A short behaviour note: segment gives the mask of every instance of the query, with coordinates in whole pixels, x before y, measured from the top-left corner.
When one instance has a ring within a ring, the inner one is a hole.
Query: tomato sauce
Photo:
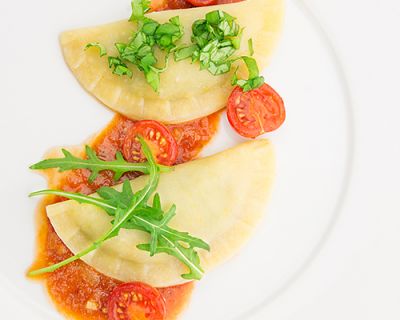
[[[75,319],[96,320],[107,319],[107,305],[108,297],[114,287],[121,283],[98,272],[80,260],[43,276],[49,295],[59,310],[66,315]],[[178,156],[177,163],[182,163],[195,158],[205,145],[210,141],[217,131],[219,117],[218,113],[182,124],[168,125],[178,144]],[[46,205],[64,200],[56,197],[47,197],[39,207],[38,218],[38,249],[37,258],[31,269],[36,269],[59,262],[71,256],[72,254],[55,232],[46,215],[45,210]],[[113,160],[117,151],[121,151],[125,136],[135,122],[117,114],[110,123],[90,144],[102,160]],[[49,177],[51,187],[73,192],[88,194],[95,192],[100,186],[110,186],[116,184],[111,173],[106,171],[101,173],[92,185],[88,182],[89,170],[74,170],[63,174],[52,172]],[[177,316],[187,303],[193,288],[193,282],[178,286],[159,289],[165,299],[167,308],[167,319],[172,320]],[[136,174],[126,174],[120,180],[135,178]],[[60,177],[53,179],[55,174]]]

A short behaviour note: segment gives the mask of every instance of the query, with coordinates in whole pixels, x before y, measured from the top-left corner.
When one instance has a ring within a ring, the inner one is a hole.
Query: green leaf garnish
[[[259,76],[259,69],[257,63],[255,59],[251,57],[247,57],[245,56],[241,58],[245,63],[247,67],[249,74],[249,78],[251,79],[256,77]]]
[[[234,54],[240,47],[243,31],[244,29],[237,24],[236,19],[227,13],[220,10],[216,10],[208,13],[204,19],[196,20],[192,26],[192,45],[188,46],[180,47],[174,52],[175,61],[180,61],[189,58],[194,62],[199,61],[201,70],[207,70],[214,75],[220,75],[230,72],[234,62],[241,60],[246,64],[250,77],[246,80],[238,79],[237,71],[233,74],[232,85],[239,85],[245,91],[253,90],[261,86],[264,82],[264,78],[259,75],[259,70],[255,59],[251,57],[244,57],[234,58]],[[250,56],[254,55],[253,43],[251,38],[248,42]]]
[[[150,0],[132,0],[132,14],[129,20],[138,24],[138,30],[134,32],[129,43],[115,43],[119,56],[115,57],[109,57],[109,66],[115,75],[132,77],[133,74],[129,65],[135,65],[144,75],[146,80],[156,93],[160,89],[160,74],[167,69],[160,69],[157,65],[158,61],[155,54],[155,47],[166,52],[166,60],[172,51],[176,62],[190,58],[194,62],[200,62],[200,70],[207,70],[214,75],[219,75],[231,72],[233,62],[243,60],[249,71],[249,80],[238,79],[236,71],[233,76],[232,85],[238,85],[247,91],[260,87],[264,82],[264,78],[258,75],[258,67],[254,59],[250,61],[254,51],[252,39],[248,41],[250,57],[234,57],[235,52],[240,48],[244,29],[237,23],[236,18],[221,10],[215,10],[207,13],[203,19],[196,20],[192,26],[192,45],[178,45],[178,41],[183,37],[184,31],[178,16],[171,18],[167,23],[161,24],[145,16],[150,8]],[[87,47],[96,46],[100,48],[100,56],[106,55],[105,48],[97,43],[87,44]]]
[[[100,52],[100,57],[107,55],[107,51],[105,47],[99,43],[97,42],[91,42],[93,43],[89,43],[85,46],[85,50],[86,50],[93,47],[98,48]]]
[[[251,57],[242,56],[244,57],[239,58],[244,61],[247,67],[249,75],[249,79],[248,80],[244,80],[238,79],[237,74],[238,69],[237,68],[235,72],[232,81],[232,85],[236,85],[240,86],[243,90],[245,92],[261,87],[265,82],[265,81],[264,77],[259,75],[259,71],[257,63],[255,59]]]
[[[94,205],[102,209],[114,218],[110,230],[101,237],[90,246],[77,254],[61,262],[29,273],[30,277],[54,271],[68,264],[81,258],[100,247],[104,242],[118,235],[120,229],[132,229],[147,232],[150,236],[149,243],[141,244],[136,248],[149,252],[150,256],[160,253],[165,253],[175,257],[188,267],[188,272],[182,275],[183,279],[194,280],[200,280],[204,272],[200,264],[200,259],[196,249],[210,250],[209,244],[185,232],[178,231],[168,226],[175,215],[176,209],[174,205],[167,211],[163,212],[159,195],[155,193],[151,206],[148,202],[155,192],[160,176],[160,166],[156,164],[155,160],[143,138],[139,137],[143,152],[148,160],[148,166],[149,180],[144,188],[135,193],[132,190],[129,181],[124,181],[121,192],[109,187],[102,187],[97,191],[98,197],[89,196],[56,190],[45,190],[32,193],[30,196],[47,195],[58,195],[82,203]]]
[[[161,24],[156,21],[144,16],[150,9],[150,1],[146,0],[134,0],[131,2],[132,10],[132,14],[129,20],[138,24],[138,30],[132,34],[130,42],[126,43],[116,43],[115,46],[119,55],[116,57],[108,56],[109,66],[113,73],[120,76],[125,76],[132,77],[134,72],[129,68],[133,65],[144,74],[146,80],[156,93],[159,91],[160,81],[160,74],[167,69],[157,67],[158,61],[155,54],[156,47],[166,52],[165,60],[167,60],[170,52],[176,49],[176,42],[183,37],[183,27],[180,22],[179,17],[173,17],[168,22]],[[101,51],[105,55],[105,51]]]
[[[236,19],[227,13],[220,10],[214,10],[205,15],[205,19],[201,19],[194,22],[192,26],[192,39],[193,45],[180,48],[175,52],[175,60],[178,61],[191,57],[193,61],[200,61],[200,70],[207,70],[214,75],[218,75],[226,73],[230,71],[232,62],[230,59],[240,46],[241,30],[239,26],[235,21]]]
[[[125,160],[120,152],[116,152],[116,159],[113,161],[106,161],[99,159],[94,150],[87,145],[85,149],[86,151],[87,159],[83,159],[73,156],[68,150],[62,149],[62,153],[64,154],[64,158],[45,159],[31,166],[30,169],[37,170],[41,170],[53,168],[58,168],[60,172],[77,169],[88,169],[92,172],[89,178],[89,182],[93,182],[101,171],[108,170],[114,172],[114,180],[117,181],[122,177],[122,175],[128,172],[140,172],[145,174],[149,174],[151,165],[147,162],[143,163],[132,163]],[[164,172],[171,170],[164,166],[159,166],[160,170]]]
[[[195,45],[190,45],[192,46],[178,48],[174,51],[174,55],[175,61],[179,61],[184,60],[193,56],[194,52],[198,50],[198,47]]]
[[[252,56],[254,55],[253,41],[251,37],[248,41],[249,55]]]
[[[150,9],[151,0],[132,0],[131,3],[132,12],[131,16],[129,20],[133,22],[143,20],[144,16],[144,14],[148,12]]]

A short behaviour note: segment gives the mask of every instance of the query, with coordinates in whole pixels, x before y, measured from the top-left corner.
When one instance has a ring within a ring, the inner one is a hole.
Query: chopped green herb
[[[132,0],[131,3],[132,12],[131,16],[129,20],[133,22],[143,20],[144,16],[144,14],[148,12],[150,9],[151,0]]]
[[[155,55],[155,48],[157,47],[166,52],[165,60],[167,61],[170,52],[176,49],[176,42],[183,37],[183,28],[178,17],[173,17],[167,23],[161,24],[153,20],[140,15],[146,9],[138,10],[133,21],[139,21],[139,29],[132,36],[132,40],[128,43],[116,43],[115,46],[119,53],[119,57],[108,57],[109,67],[113,69],[113,73],[122,76],[132,77],[133,74],[128,65],[129,64],[135,65],[138,69],[144,73],[147,81],[154,91],[158,92],[160,85],[160,74],[166,70],[166,68],[161,69],[156,66],[158,61]],[[136,1],[135,4],[136,7],[141,5],[142,1]]]
[[[184,60],[188,58],[191,58],[196,50],[198,50],[198,48],[195,44],[191,46],[181,48],[177,48],[174,52],[174,55],[175,61],[179,61]]]
[[[192,26],[192,39],[193,45],[181,48],[175,52],[175,60],[178,61],[191,57],[193,61],[199,61],[201,70],[207,70],[214,75],[219,75],[230,71],[231,65],[230,57],[234,54],[236,50],[240,45],[241,30],[234,18],[225,12],[218,10],[207,13],[206,18],[195,21]]]
[[[264,78],[260,76],[256,62],[249,57],[234,57],[235,52],[240,48],[242,40],[243,30],[234,17],[221,10],[215,10],[207,13],[203,19],[196,20],[192,26],[192,45],[177,45],[178,41],[183,37],[184,33],[183,27],[178,16],[171,18],[167,23],[161,24],[152,19],[145,17],[145,13],[149,12],[150,0],[132,0],[132,13],[130,21],[138,23],[138,30],[134,32],[129,43],[116,43],[115,46],[120,56],[115,57],[109,57],[109,66],[114,74],[130,77],[134,76],[129,66],[134,65],[144,74],[146,80],[156,93],[160,89],[160,74],[167,69],[157,67],[158,61],[155,54],[155,47],[165,52],[166,61],[170,53],[174,54],[175,61],[181,61],[190,58],[193,62],[199,62],[201,70],[207,70],[214,75],[220,75],[230,72],[234,62],[241,60],[245,62],[249,71],[249,80],[239,80],[235,72],[231,84],[240,86],[246,91],[257,88],[263,84]],[[90,43],[87,47],[95,46],[99,48],[101,57],[107,54],[104,47],[97,43]],[[250,57],[254,54],[253,42],[249,39],[248,44]]]
[[[251,37],[248,41],[249,55],[252,56],[254,55],[253,41]]]
[[[94,47],[98,48],[100,52],[100,57],[107,55],[107,53],[106,48],[102,45],[96,42],[91,42],[93,43],[89,43],[85,46],[85,50],[90,49],[88,48]]]
[[[264,77],[260,76],[258,66],[256,60],[253,58],[244,56],[239,59],[244,61],[247,67],[249,75],[249,79],[248,80],[244,80],[238,79],[237,75],[238,67],[236,70],[233,77],[232,81],[232,85],[237,85],[241,87],[245,92],[261,87],[264,83],[265,81]]]
[[[249,71],[249,80],[239,80],[237,76],[237,69],[233,76],[232,85],[239,85],[246,91],[258,88],[264,83],[264,78],[260,76],[256,61],[252,57],[243,57],[235,58],[234,54],[240,47],[243,31],[244,29],[237,24],[236,19],[227,13],[220,10],[216,10],[208,13],[204,19],[196,20],[192,26],[192,45],[178,48],[174,53],[175,61],[180,61],[186,59],[191,58],[193,62],[199,61],[201,70],[207,70],[214,75],[220,75],[230,72],[233,63],[239,60],[244,61]],[[252,39],[249,39],[248,43],[249,47],[250,56],[254,54]]]
[[[150,165],[148,162],[140,163],[132,163],[125,160],[120,152],[116,152],[116,159],[113,161],[106,161],[99,159],[94,150],[88,146],[86,146],[86,151],[87,159],[83,159],[76,157],[66,150],[62,148],[62,153],[64,154],[64,158],[60,158],[46,159],[31,166],[30,169],[37,170],[43,170],[53,168],[58,168],[60,172],[77,169],[87,169],[91,171],[91,174],[89,178],[89,182],[93,182],[101,171],[108,170],[114,172],[114,180],[117,181],[122,177],[122,175],[128,172],[140,172],[148,175],[150,171]],[[158,165],[162,173],[171,170],[167,167]]]
[[[178,17],[173,17],[167,23],[161,24],[149,18],[145,17],[145,13],[149,11],[150,0],[132,0],[132,13],[130,21],[138,23],[138,30],[133,34],[129,43],[116,43],[115,46],[119,55],[115,57],[108,56],[109,66],[113,71],[113,73],[122,76],[132,77],[134,75],[129,65],[134,65],[139,70],[144,73],[146,80],[154,91],[158,92],[160,84],[160,74],[166,70],[165,68],[157,68],[158,61],[155,54],[156,47],[166,52],[166,61],[168,58],[169,53],[177,48],[176,43],[183,35],[183,27]],[[101,56],[107,54],[104,48]],[[91,44],[101,48],[99,44]]]

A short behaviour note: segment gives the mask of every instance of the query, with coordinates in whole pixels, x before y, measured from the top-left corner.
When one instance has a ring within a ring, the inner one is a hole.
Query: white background
[[[400,129],[400,103],[399,99],[400,87],[400,2],[387,0],[382,1],[366,0],[308,0],[315,15],[319,18],[336,49],[343,64],[350,87],[356,122],[356,156],[348,199],[332,234],[319,256],[291,288],[278,298],[264,313],[254,319],[295,320],[323,320],[351,319],[374,320],[378,319],[391,320],[400,319]]]
[[[400,168],[400,105],[398,96],[400,83],[400,5],[399,1],[347,0],[307,0],[306,2],[325,29],[342,63],[349,86],[355,118],[355,156],[349,191],[342,211],[333,231],[318,257],[293,284],[253,319],[291,320],[372,319],[400,319]],[[29,318],[29,311],[25,312],[18,301],[14,297],[8,301],[4,298],[0,303],[3,314],[9,314],[9,319],[20,319]],[[0,287],[0,297],[6,297],[6,293]],[[3,218],[3,227],[7,228],[7,219]],[[1,262],[6,263],[6,257],[2,257]],[[29,54],[29,49],[20,46],[24,50]]]

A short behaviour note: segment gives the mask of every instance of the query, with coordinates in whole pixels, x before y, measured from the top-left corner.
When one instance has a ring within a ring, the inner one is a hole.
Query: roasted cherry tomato
[[[142,121],[139,121],[135,123],[128,133],[124,141],[123,150],[124,157],[127,161],[140,162],[146,161],[141,149],[141,146],[137,137],[137,135],[141,135],[148,144],[158,163],[169,166],[175,164],[178,154],[178,146],[173,136],[167,127],[157,121],[149,120]]]
[[[166,308],[164,299],[158,290],[146,284],[138,282],[134,282],[130,283],[125,283],[118,286],[112,291],[108,301],[108,320],[164,320],[166,315]]]
[[[267,132],[275,131],[285,121],[285,112],[284,103],[281,97],[269,85],[265,84],[259,88],[246,92],[245,93],[241,87],[236,87],[231,94],[228,100],[227,109],[227,113],[228,119],[232,127],[241,135],[248,138],[254,138]]]
[[[217,3],[217,0],[185,0],[190,3],[194,6],[208,6],[213,5]]]

